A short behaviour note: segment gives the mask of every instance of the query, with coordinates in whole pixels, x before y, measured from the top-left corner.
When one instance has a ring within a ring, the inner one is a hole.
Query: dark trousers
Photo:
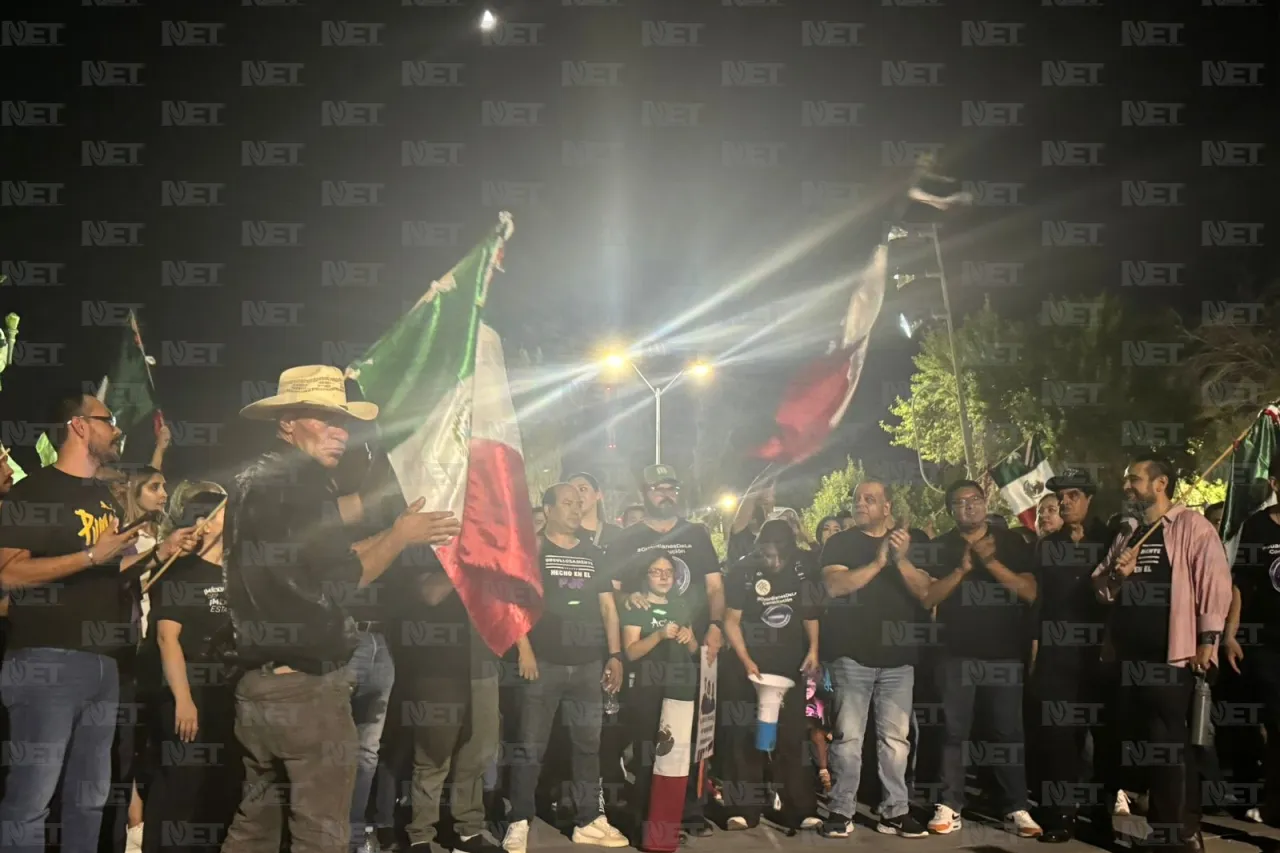
[[[757,825],[763,813],[772,808],[772,792],[776,789],[782,801],[784,824],[799,829],[800,821],[817,814],[815,776],[807,762],[809,729],[805,715],[805,687],[802,679],[785,694],[778,721],[776,748],[769,754],[756,748],[755,735],[758,704],[756,692],[738,661],[721,656],[718,690],[721,711],[716,750],[721,757],[722,790],[726,814],[744,818],[751,827]]]
[[[136,675],[135,658],[131,655],[123,655],[116,660],[119,668],[119,699],[116,729],[112,749],[112,772],[110,789],[104,807],[103,822],[98,845],[99,853],[123,853],[127,845],[128,813],[135,781],[138,785],[140,796],[145,794],[146,779],[142,771],[145,764],[147,737],[145,709],[140,699]]]
[[[1042,655],[1030,685],[1029,720],[1031,735],[1034,798],[1045,808],[1041,823],[1048,828],[1065,828],[1080,808],[1095,809],[1099,815],[1108,804],[1106,784],[1117,778],[1118,747],[1109,715],[1114,713],[1114,671],[1100,664],[1056,659],[1051,655]],[[1092,768],[1086,765],[1086,737],[1090,733],[1093,738]]]
[[[1121,668],[1116,717],[1120,726],[1122,768],[1134,768],[1139,779],[1144,779],[1150,802],[1147,817],[1152,833],[1151,839],[1158,843],[1178,843],[1198,832],[1201,813],[1197,751],[1188,744],[1190,703],[1194,684],[1193,674],[1186,667],[1174,667],[1163,663],[1123,662]]]
[[[578,827],[588,825],[600,815],[600,779],[599,752],[603,697],[600,680],[604,664],[599,661],[581,665],[567,666],[543,661],[538,665],[539,676],[536,681],[523,683],[519,689],[517,739],[511,746],[510,795],[511,805],[510,821],[532,820],[535,816],[535,798],[539,777],[556,713],[559,709],[571,744],[571,797]]]
[[[194,741],[186,744],[179,739],[175,725],[176,702],[167,688],[151,711],[152,729],[151,782],[144,806],[143,853],[172,853],[217,850],[239,803],[242,760],[234,732],[235,698],[230,686],[193,688],[193,700],[196,706],[198,730]]]
[[[632,765],[634,769],[635,781],[629,803],[638,837],[640,827],[647,818],[652,781],[654,760],[665,690],[660,686],[643,686],[629,688],[624,696],[622,712],[633,750]],[[704,812],[701,794],[698,788],[698,770],[696,761],[692,763],[688,780],[682,822],[686,827],[701,826],[704,822]],[[696,730],[690,736],[696,736]]]
[[[989,769],[999,790],[998,801],[1003,814],[1025,809],[1027,805],[1022,695],[1023,663],[1016,661],[989,661],[948,657],[939,668],[946,733],[942,758],[943,804],[958,812],[965,807],[965,779],[967,770]],[[983,720],[984,740],[973,739],[975,720]]]
[[[238,853],[278,853],[286,827],[294,853],[347,853],[350,837],[350,807],[355,780],[358,744],[351,708],[353,678],[345,668],[323,676],[298,673],[277,674],[256,670],[243,675],[236,687],[235,734],[244,751],[245,782],[240,806],[226,834],[224,849]]]

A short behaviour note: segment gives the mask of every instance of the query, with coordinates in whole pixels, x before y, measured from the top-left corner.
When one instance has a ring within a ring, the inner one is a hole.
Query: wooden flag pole
[[[1245,428],[1200,475],[1199,474],[1197,480],[1202,481],[1226,459],[1239,445],[1247,436],[1257,421],[1257,417],[1245,427]],[[1275,405],[1280,404],[1280,399],[1279,399],[1268,405]],[[1266,407],[1262,410],[1265,412]]]
[[[141,592],[145,595],[148,591],[170,567],[180,554],[176,550],[142,588]],[[224,508],[228,501],[229,497],[224,497],[214,509],[198,523],[194,529],[193,534],[199,536],[214,516]]]

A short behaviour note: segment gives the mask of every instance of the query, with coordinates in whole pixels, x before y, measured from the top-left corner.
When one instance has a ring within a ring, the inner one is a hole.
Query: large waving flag
[[[886,284],[888,247],[882,243],[875,251],[855,286],[845,320],[841,346],[804,367],[787,386],[775,415],[775,428],[772,437],[752,454],[769,462],[790,463],[802,461],[820,449],[828,436],[840,422],[852,399],[865,362],[871,332],[883,304]]]
[[[1269,404],[1258,416],[1251,429],[1235,446],[1230,457],[1229,479],[1221,531],[1229,562],[1233,562],[1244,522],[1253,514],[1274,503],[1275,497],[1268,483],[1269,468],[1276,453],[1280,451],[1280,408]]]
[[[482,638],[495,653],[504,654],[541,616],[542,591],[535,536],[525,480],[520,435],[510,394],[500,338],[482,319],[489,286],[513,227],[510,215],[504,212],[496,230],[428,289],[424,296],[347,371],[367,400],[379,404],[379,428],[383,444],[406,502],[425,496],[427,510],[452,510],[461,520],[461,534],[452,542],[435,550]]]

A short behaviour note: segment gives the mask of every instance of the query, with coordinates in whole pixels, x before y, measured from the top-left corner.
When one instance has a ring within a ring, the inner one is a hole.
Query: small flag
[[[1033,437],[1022,447],[991,468],[989,473],[999,488],[1001,495],[1024,527],[1034,530],[1038,503],[1047,492],[1046,484],[1053,475],[1053,471],[1044,455],[1038,437]]]
[[[378,404],[382,443],[406,503],[425,497],[427,510],[451,510],[462,520],[459,538],[435,549],[480,635],[494,652],[502,655],[540,618],[542,607],[542,586],[521,450],[521,439],[510,394],[500,338],[481,321],[490,283],[513,227],[510,215],[503,212],[498,228],[427,290],[426,294],[349,369],[346,375],[357,383],[365,399]]]
[[[1250,516],[1274,503],[1275,497],[1268,483],[1269,468],[1280,446],[1280,408],[1272,404],[1260,412],[1252,428],[1236,446],[1231,455],[1228,484],[1221,531],[1229,562],[1233,564],[1243,524]]]
[[[100,384],[97,396],[116,417],[119,429],[126,434],[158,410],[154,397],[154,384],[149,370],[153,360],[146,355],[135,312],[130,311],[127,327],[123,336],[116,362]]]

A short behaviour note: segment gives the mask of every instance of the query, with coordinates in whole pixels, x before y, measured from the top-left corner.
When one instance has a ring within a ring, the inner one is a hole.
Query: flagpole
[[[1202,473],[1197,476],[1197,481],[1202,481],[1237,449],[1239,445],[1247,436],[1257,421],[1261,411],[1245,428]],[[1280,405],[1280,398],[1263,407],[1262,412],[1269,406]]]
[[[181,554],[181,550],[176,550],[153,576],[148,581],[140,590],[144,596],[150,589],[170,567]],[[229,497],[224,497],[209,514],[202,519],[195,527],[192,535],[199,536],[210,522],[227,504]]]

